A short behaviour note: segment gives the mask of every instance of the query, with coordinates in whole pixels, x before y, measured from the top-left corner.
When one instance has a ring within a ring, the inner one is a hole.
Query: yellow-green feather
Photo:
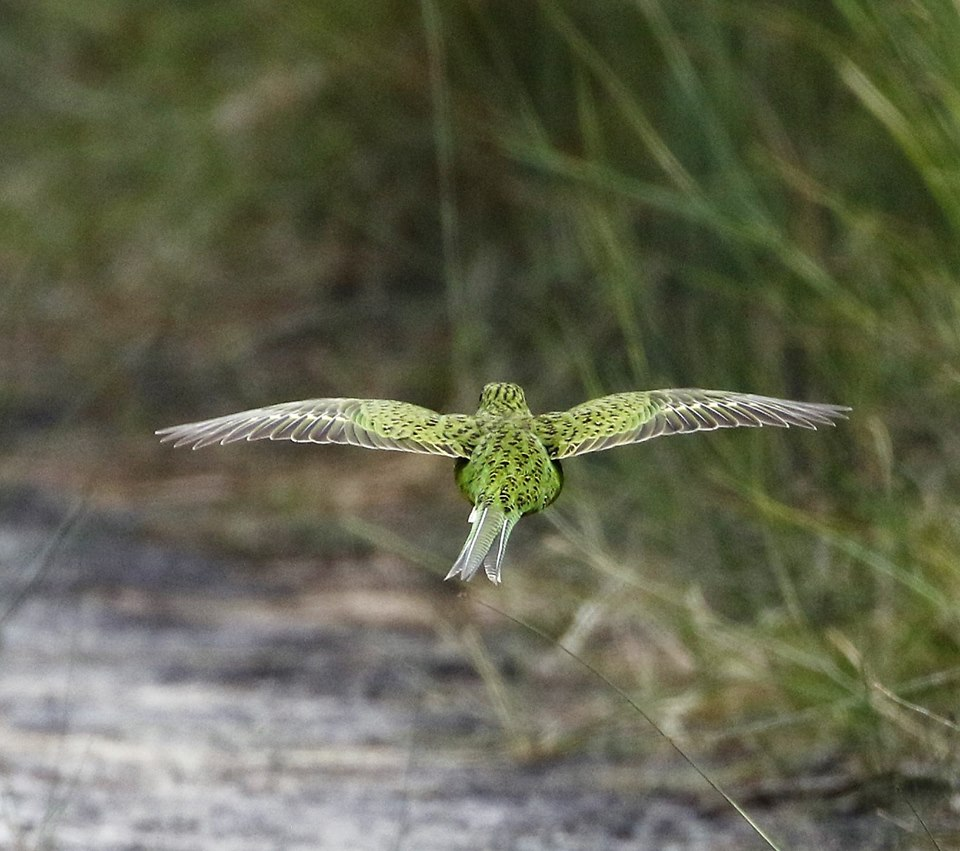
[[[415,452],[468,458],[478,435],[475,418],[467,415],[442,415],[429,409],[408,403],[390,400],[343,398],[327,398],[277,404],[203,421],[158,430],[162,440],[174,442],[175,446],[188,445],[195,449],[208,445],[265,439],[312,443],[340,443],[372,448]]]
[[[566,411],[541,414],[535,418],[534,429],[553,458],[562,458],[644,441],[658,436],[712,430],[720,428],[770,426],[814,429],[819,426],[830,425],[848,409],[842,406],[800,402],[748,394],[696,389],[670,389],[613,394],[583,403]]]
[[[482,564],[490,580],[499,583],[506,544],[513,526],[524,515],[545,509],[559,494],[564,480],[559,459],[665,435],[743,426],[817,427],[834,423],[848,408],[721,391],[686,389],[620,393],[585,402],[566,411],[532,416],[521,388],[515,384],[497,383],[484,386],[476,415],[446,415],[408,403],[390,400],[347,398],[325,398],[278,404],[159,430],[162,441],[199,448],[206,445],[265,439],[317,443],[337,443],[456,457],[455,476],[458,487],[473,506],[470,516],[471,532],[448,576],[472,577]]]

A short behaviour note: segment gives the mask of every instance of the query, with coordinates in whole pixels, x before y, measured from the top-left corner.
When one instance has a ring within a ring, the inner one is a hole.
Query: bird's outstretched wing
[[[609,395],[575,406],[567,411],[542,414],[534,418],[534,431],[546,447],[551,457],[558,459],[606,449],[625,444],[641,442],[658,436],[736,427],[791,426],[812,429],[833,424],[834,420],[843,418],[847,407],[827,404],[807,403],[733,392],[696,389],[666,389],[643,392],[632,392]]]
[[[165,428],[157,431],[162,441],[197,449],[208,445],[265,439],[313,443],[329,443],[457,457],[468,457],[476,438],[476,418],[464,415],[443,415],[426,408],[399,401],[347,398],[326,398],[283,403],[236,413],[212,419]]]

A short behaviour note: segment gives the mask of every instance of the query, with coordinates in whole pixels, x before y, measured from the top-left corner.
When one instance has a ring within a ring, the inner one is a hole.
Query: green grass
[[[708,386],[852,405],[851,421],[817,435],[765,431],[675,440],[571,464],[555,527],[540,522],[519,541],[498,605],[551,636],[575,636],[577,652],[672,730],[686,749],[743,742],[789,770],[803,771],[806,753],[841,752],[867,773],[897,768],[919,756],[934,774],[956,772],[960,751],[954,707],[960,658],[960,452],[955,413],[960,393],[960,12],[948,1],[714,2],[385,3],[361,16],[347,3],[275,11],[251,2],[228,15],[219,4],[15,3],[0,43],[5,108],[0,262],[9,287],[1,319],[5,407],[52,405],[68,387],[74,419],[145,434],[159,423],[302,395],[389,395],[449,409],[470,408],[485,380],[508,378],[525,384],[535,409],[560,408],[605,391],[662,386]],[[592,718],[560,731],[555,740],[585,748],[607,734]],[[500,690],[495,697],[505,720],[519,700]]]

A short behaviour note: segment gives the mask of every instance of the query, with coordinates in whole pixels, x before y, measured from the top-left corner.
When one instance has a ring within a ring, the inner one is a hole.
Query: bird
[[[796,427],[815,430],[846,418],[847,406],[811,403],[729,391],[694,389],[666,389],[608,394],[565,410],[534,415],[528,407],[523,389],[515,383],[498,382],[484,385],[476,414],[443,414],[408,402],[366,398],[320,398],[276,404],[156,430],[162,442],[196,448],[265,439],[302,443],[339,444],[450,457],[455,459],[454,474],[457,487],[471,504],[469,534],[446,579],[470,580],[482,566],[488,579],[499,586],[508,538],[521,517],[547,509],[560,494],[564,479],[561,460],[663,436],[738,427]]]

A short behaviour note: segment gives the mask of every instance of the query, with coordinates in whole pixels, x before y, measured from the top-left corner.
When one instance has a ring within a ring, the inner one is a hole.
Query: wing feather
[[[721,428],[775,426],[813,429],[834,424],[835,420],[844,418],[849,408],[837,405],[801,402],[735,392],[693,389],[665,389],[652,391],[614,394],[583,403],[567,411],[542,414],[534,419],[534,430],[552,457],[558,459],[645,441],[663,435],[709,431]]]
[[[346,398],[324,398],[277,404],[202,421],[169,427],[156,431],[163,441],[196,449],[211,445],[264,439],[323,444],[348,444],[362,447],[468,458],[477,437],[476,418],[463,415],[443,415],[426,408],[399,401]]]

